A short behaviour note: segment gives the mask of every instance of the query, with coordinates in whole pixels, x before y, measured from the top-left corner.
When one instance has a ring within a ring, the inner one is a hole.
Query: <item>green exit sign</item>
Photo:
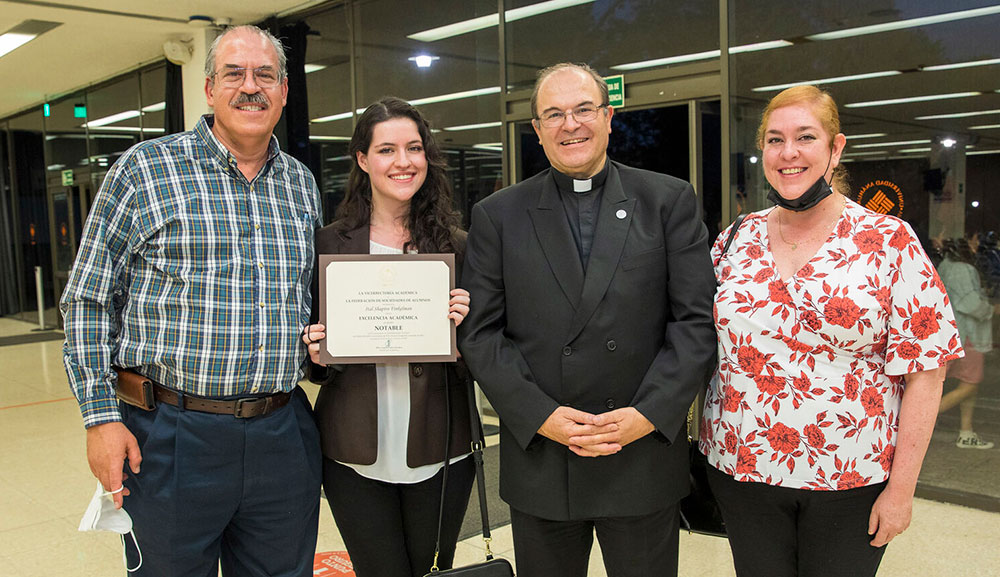
[[[609,104],[613,107],[620,107],[624,105],[625,96],[624,93],[624,75],[618,75],[604,78],[608,86],[609,96]]]
[[[62,182],[63,186],[72,186],[74,183],[74,172],[72,169],[62,170],[61,174]]]
[[[86,106],[83,104],[74,104],[74,118],[87,118],[87,113]]]

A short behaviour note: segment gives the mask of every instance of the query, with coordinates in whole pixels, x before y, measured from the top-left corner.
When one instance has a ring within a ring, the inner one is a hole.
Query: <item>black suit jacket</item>
[[[716,345],[712,316],[715,281],[709,254],[706,228],[700,220],[696,197],[690,184],[668,176],[612,163],[605,186],[588,268],[584,271],[553,177],[547,171],[486,198],[473,208],[462,284],[471,294],[471,312],[459,328],[460,352],[501,418],[501,496],[513,507],[539,517],[560,520],[648,514],[674,504],[688,492],[688,446],[684,436],[687,411],[713,361]],[[614,456],[579,458],[566,447],[535,433],[559,404],[594,413],[632,405],[655,425],[657,432],[631,443]]]

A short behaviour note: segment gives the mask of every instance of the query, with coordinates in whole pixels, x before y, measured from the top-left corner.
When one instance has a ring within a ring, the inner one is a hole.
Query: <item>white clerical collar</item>
[[[583,180],[573,179],[573,188],[574,192],[580,193],[587,192],[591,191],[593,187],[593,178],[589,178]]]

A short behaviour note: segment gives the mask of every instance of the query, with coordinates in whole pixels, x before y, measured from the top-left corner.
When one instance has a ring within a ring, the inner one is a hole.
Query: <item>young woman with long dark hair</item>
[[[470,429],[465,380],[468,376],[461,363],[393,363],[320,367],[318,341],[326,336],[323,324],[312,324],[303,333],[311,357],[311,380],[322,384],[315,406],[324,455],[323,486],[358,577],[420,577],[429,571],[433,562],[444,461],[449,463],[438,567],[447,569],[452,563],[458,534],[468,501],[475,469],[469,456]],[[453,207],[445,160],[421,112],[401,99],[389,97],[370,105],[359,119],[349,149],[354,162],[348,181],[348,190],[332,224],[316,232],[316,254],[356,254],[455,253],[459,279],[466,235],[459,227],[460,217]],[[452,289],[449,316],[459,325],[470,309],[467,290]],[[444,450],[450,412],[450,453]]]

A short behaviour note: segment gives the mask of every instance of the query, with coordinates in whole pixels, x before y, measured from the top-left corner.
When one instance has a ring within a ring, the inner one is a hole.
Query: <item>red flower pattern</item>
[[[725,449],[727,453],[733,454],[737,454],[738,442],[738,438],[735,433],[727,430],[725,437]]]
[[[736,473],[743,475],[751,475],[756,472],[757,458],[747,446],[740,446],[738,450],[736,464]]]
[[[807,310],[802,312],[801,317],[802,322],[812,330],[815,331],[819,330],[822,326],[822,323],[819,318],[815,311],[811,310]]]
[[[808,424],[803,430],[803,432],[808,444],[812,447],[817,448],[823,448],[826,443],[826,438],[822,430],[816,424]]]
[[[913,240],[913,239],[904,227],[899,227],[893,234],[889,242],[889,246],[896,250],[900,251],[906,248]]]
[[[738,241],[722,259],[723,234],[712,251],[720,284],[715,303],[715,320],[723,345],[722,378],[708,391],[702,421],[701,447],[712,465],[735,475],[738,480],[764,482],[785,487],[827,490],[842,490],[885,481],[891,468],[902,390],[895,375],[938,367],[962,354],[955,324],[945,291],[908,225],[893,217],[875,214],[849,200],[832,238],[788,283],[775,280],[775,263],[767,248],[766,211],[752,214],[743,222]]]
[[[884,472],[890,472],[894,454],[895,447],[889,443],[879,454],[876,459],[881,466]]]
[[[858,379],[853,374],[847,374],[844,378],[844,396],[850,400],[855,400],[860,386]]]
[[[853,300],[847,297],[832,297],[827,302],[824,308],[824,315],[829,323],[846,328],[851,328],[854,326],[861,314],[861,310]]]
[[[877,416],[883,413],[884,407],[882,395],[875,388],[866,388],[861,394],[861,402],[867,416],[872,417]]]
[[[736,389],[729,385],[725,385],[724,389],[723,406],[724,410],[731,412],[737,412],[745,395],[745,393],[737,391]]]
[[[771,429],[763,434],[768,440],[772,448],[786,454],[793,452],[799,446],[799,436],[796,430],[778,422]]]
[[[884,235],[876,230],[865,230],[859,232],[853,236],[853,242],[862,254],[869,254],[881,250],[883,246]]]
[[[773,302],[777,303],[788,304],[792,302],[792,298],[788,291],[784,282],[780,280],[776,280],[769,283],[768,287],[769,291],[769,299]]]
[[[737,356],[740,368],[747,374],[752,375],[759,374],[763,369],[766,362],[766,358],[759,350],[749,345],[745,345],[738,348]]]
[[[902,341],[897,348],[897,354],[902,358],[910,360],[919,358],[922,353],[922,349],[918,344],[908,341]]]
[[[842,474],[837,481],[837,485],[836,486],[837,490],[845,490],[860,487],[865,485],[865,480],[857,471],[851,470],[853,471],[848,471]]]
[[[915,337],[921,340],[925,340],[938,331],[940,327],[937,320],[939,315],[934,308],[924,306],[918,309],[911,317],[911,329]]]
[[[785,383],[783,378],[778,376],[764,375],[757,375],[753,377],[757,387],[760,391],[769,395],[775,395],[781,392],[784,387]]]
[[[884,310],[888,311],[891,304],[891,293],[889,287],[880,287],[876,292],[875,296],[878,303],[880,307]]]

